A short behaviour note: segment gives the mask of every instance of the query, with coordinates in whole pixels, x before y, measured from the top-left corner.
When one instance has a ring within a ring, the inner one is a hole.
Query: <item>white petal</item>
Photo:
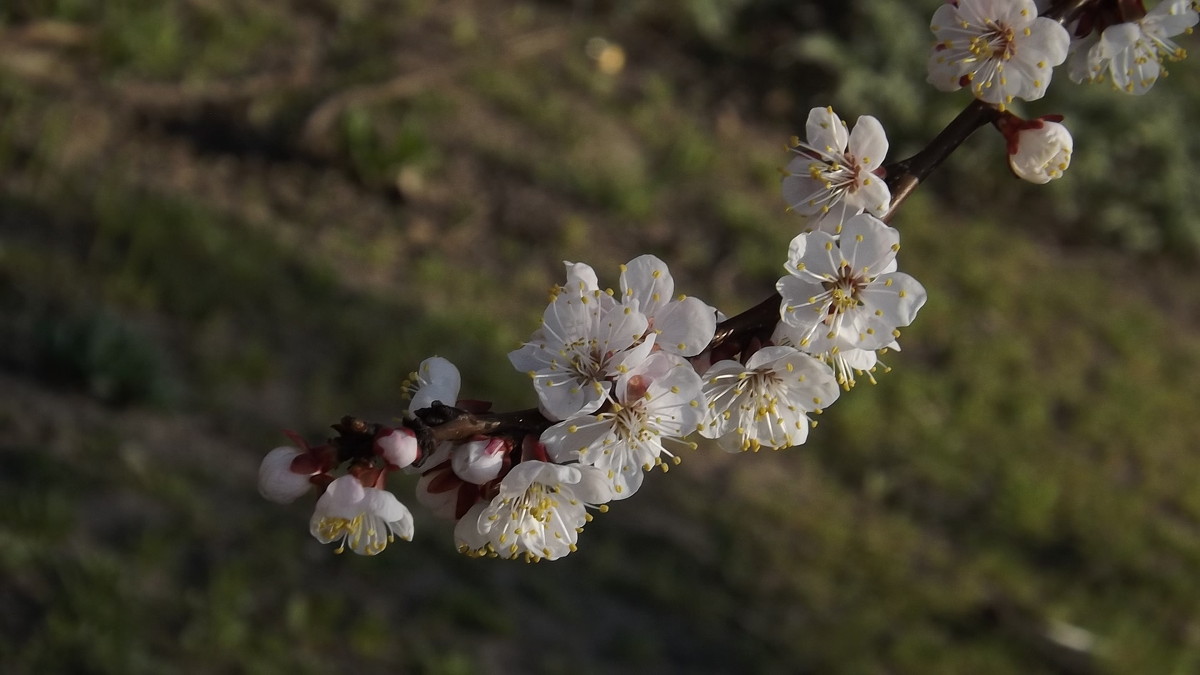
[[[639,311],[648,316],[652,316],[670,300],[674,291],[673,279],[665,263],[655,256],[647,254],[629,261],[622,269],[620,277],[620,285],[622,302],[632,299],[637,300]]]
[[[962,88],[961,81],[964,74],[961,62],[953,57],[951,50],[943,48],[939,45],[934,47],[927,62],[927,82],[939,90],[945,92],[953,92]]]
[[[902,327],[910,325],[928,297],[924,287],[915,279],[906,273],[896,272],[880,276],[868,289],[863,291],[865,302],[869,302],[872,307],[882,310],[887,317],[891,328]],[[889,337],[874,349],[885,346],[893,339]],[[884,285],[891,280],[892,286]]]
[[[594,380],[582,381],[567,372],[554,372],[534,379],[534,387],[544,411],[553,419],[565,419],[573,415],[595,411],[603,404],[611,388],[611,382]]]
[[[546,345],[540,342],[536,343],[530,342],[507,354],[510,362],[517,371],[526,373],[539,371],[551,364],[555,354],[547,349]]]
[[[863,183],[858,190],[847,197],[846,201],[849,206],[856,207],[859,212],[865,210],[876,216],[883,216],[887,211],[890,205],[891,197],[890,190],[885,181],[877,176],[871,175],[863,179]]]
[[[409,410],[414,411],[429,407],[435,401],[440,401],[445,404],[452,405],[456,403],[461,383],[459,371],[451,362],[444,358],[435,356],[424,360],[420,365],[417,372],[420,379],[421,385],[410,402]]]
[[[1099,62],[1099,56],[1094,60],[1092,56],[1093,50],[1099,41],[1099,35],[1093,34],[1075,41],[1070,45],[1067,63],[1067,70],[1069,79],[1076,83],[1082,83],[1091,80],[1103,69]]]
[[[649,321],[646,315],[630,307],[616,307],[611,311],[607,312],[597,333],[601,340],[602,353],[612,352],[617,353],[627,350],[645,335],[649,327]]]
[[[597,276],[592,267],[584,263],[575,263],[564,261],[567,280],[564,287],[567,291],[582,294],[600,290]]]
[[[689,297],[679,301],[673,302],[657,312],[654,318],[654,329],[658,334],[655,341],[662,349],[685,356],[693,356],[699,354],[710,342],[715,332],[716,324],[716,315],[714,309],[697,298]]]
[[[656,343],[657,336],[652,332],[640,343],[623,351],[616,353],[609,363],[606,373],[610,376],[614,376],[620,373],[636,367],[650,356]]]
[[[835,275],[840,267],[840,256],[832,255],[837,249],[836,237],[824,232],[814,232],[798,235],[789,246],[788,262],[784,266],[789,272],[805,277]]]
[[[832,154],[839,154],[845,152],[848,142],[848,136],[845,126],[840,118],[831,108],[823,107],[818,107],[810,110],[806,125],[806,138],[809,145],[816,149],[828,152]]]
[[[412,539],[414,532],[414,522],[410,510],[389,491],[378,489],[368,489],[366,497],[366,511],[377,516],[387,523],[389,530],[395,535],[407,541]]]
[[[600,451],[592,452],[592,448],[600,448],[606,439],[617,440],[613,437],[611,425],[601,421],[596,417],[588,415],[580,415],[555,424],[542,433],[540,440],[544,444],[551,459],[556,462],[578,461],[583,464],[592,464],[600,457]]]
[[[1030,34],[1020,45],[1019,56],[1032,63],[1042,59],[1051,67],[1061,65],[1066,59],[1071,40],[1068,31],[1057,21],[1044,17],[1038,17],[1030,28]],[[1049,80],[1049,71],[1046,76]]]
[[[578,467],[567,466],[535,460],[518,463],[501,482],[499,491],[500,496],[518,496],[524,493],[534,482],[550,486],[555,486],[561,483],[570,484],[576,483],[581,479]]]
[[[348,519],[352,518],[363,510],[361,505],[366,496],[365,489],[356,477],[344,475],[331,482],[318,500],[315,510],[316,514]]]
[[[889,148],[889,143],[881,123],[874,116],[859,116],[849,137],[849,153],[864,167],[868,170],[874,170],[882,165]]]
[[[855,272],[866,270],[876,273],[889,265],[895,257],[899,241],[899,232],[885,224],[877,218],[868,214],[861,214],[848,220],[844,225],[840,243],[841,255]]]
[[[612,484],[606,477],[602,471],[592,466],[579,466],[580,480],[573,488],[575,496],[584,503],[592,505],[599,505],[611,501],[614,497]]]
[[[781,278],[777,283],[776,287],[783,300],[781,304],[781,318],[787,325],[806,330],[810,330],[819,322],[824,319],[825,314],[823,302],[810,303],[810,299],[814,298],[824,291],[822,285],[793,276],[787,276]]]
[[[631,464],[622,466],[619,470],[613,471],[612,482],[612,501],[622,500],[633,496],[640,488],[644,480],[644,472],[641,466]]]

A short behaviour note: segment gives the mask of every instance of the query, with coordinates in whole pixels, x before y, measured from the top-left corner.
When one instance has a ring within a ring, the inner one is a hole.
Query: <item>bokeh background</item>
[[[1008,174],[1000,136],[986,129],[970,140],[900,212],[901,267],[923,281],[931,298],[877,386],[862,385],[828,411],[804,448],[734,457],[705,446],[591,523],[572,557],[538,565],[458,557],[448,526],[416,508],[418,536],[373,558],[334,555],[306,533],[312,499],[284,507],[260,501],[254,486],[257,461],[292,428],[317,441],[346,412],[383,421],[403,410],[400,382],[427,355],[442,354],[463,369],[465,394],[513,410],[535,399],[504,356],[534,329],[564,259],[590,262],[613,285],[618,264],[649,251],[669,262],[681,289],[735,314],[771,290],[799,221],[782,207],[777,170],[811,106],[833,105],[846,119],[875,114],[892,137],[891,160],[913,153],[968,101],[923,84],[933,1],[818,2],[801,0],[521,0],[2,0],[0,14],[0,651],[5,673],[166,673],[1172,673],[1200,673],[1200,339],[1198,114],[1200,63],[1182,62],[1143,99],[1056,79],[1049,98],[1023,107],[1027,115],[1066,112],[1078,146],[1066,179],[1040,188]],[[411,480],[395,490],[411,505]]]

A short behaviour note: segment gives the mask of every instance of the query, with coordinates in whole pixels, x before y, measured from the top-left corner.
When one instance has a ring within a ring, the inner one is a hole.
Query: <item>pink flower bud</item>
[[[496,438],[473,441],[459,445],[454,449],[451,460],[452,469],[458,477],[469,483],[482,484],[496,478],[502,470],[509,445],[506,441]]]
[[[1038,184],[1043,184],[1061,177],[1069,165],[1073,148],[1073,139],[1066,127],[1056,121],[1031,120],[1026,128],[1019,128],[1009,145],[1009,163],[1013,173],[1024,180]]]
[[[399,468],[404,468],[414,463],[420,455],[419,443],[413,431],[404,427],[383,432],[375,441],[376,451],[389,465]]]

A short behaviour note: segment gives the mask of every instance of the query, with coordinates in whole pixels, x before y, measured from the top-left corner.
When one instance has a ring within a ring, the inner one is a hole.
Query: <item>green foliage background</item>
[[[914,152],[967,102],[923,84],[932,0],[852,2],[666,0],[491,3],[473,0],[289,0],[267,4],[217,0],[10,0],[0,7],[0,611],[0,654],[7,672],[384,672],[1191,673],[1200,669],[1200,485],[1196,251],[1199,69],[1185,61],[1142,99],[1059,81],[1027,114],[1066,113],[1078,146],[1066,179],[1039,189],[1009,176],[996,133],[972,138],[899,213],[903,267],[925,283],[931,298],[877,386],[863,385],[828,411],[804,448],[732,458],[705,446],[587,527],[578,555],[539,565],[463,559],[453,552],[450,528],[418,510],[417,539],[374,558],[335,557],[305,532],[311,501],[283,508],[260,501],[253,488],[256,463],[288,427],[316,439],[345,412],[385,421],[403,408],[398,384],[421,359],[437,352],[463,369],[465,395],[525,408],[533,397],[503,356],[533,329],[564,259],[589,261],[611,285],[618,264],[646,251],[668,260],[682,290],[736,313],[772,289],[797,223],[777,197],[784,142],[816,104],[881,118],[892,140],[892,160]],[[624,68],[604,73],[591,53],[620,48]]]

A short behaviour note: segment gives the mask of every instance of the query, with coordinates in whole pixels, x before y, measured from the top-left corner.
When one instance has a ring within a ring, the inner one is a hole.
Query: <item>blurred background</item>
[[[312,499],[284,507],[261,501],[254,486],[258,460],[292,428],[317,441],[347,412],[385,422],[404,408],[399,383],[427,355],[447,356],[464,371],[463,394],[513,410],[535,399],[504,356],[535,328],[563,260],[588,261],[613,286],[619,264],[648,251],[669,262],[679,289],[736,314],[770,292],[800,221],[783,210],[778,171],[811,106],[833,105],[847,120],[871,113],[888,129],[894,160],[915,152],[969,100],[923,83],[934,0],[850,2],[747,0],[512,1],[451,0],[2,0],[0,14],[0,653],[6,673],[160,673],[1191,673],[1200,671],[1199,310],[1199,63],[1182,62],[1143,99],[1056,78],[1049,97],[1020,112],[1066,114],[1077,148],[1066,179],[1038,188],[1010,176],[998,133],[979,132],[900,210],[901,268],[923,281],[931,298],[876,387],[864,383],[830,409],[803,448],[735,457],[704,446],[588,526],[577,554],[550,564],[470,560],[455,554],[450,528],[414,506],[411,481],[392,486],[417,514],[417,537],[376,557],[336,556],[306,533]]]

